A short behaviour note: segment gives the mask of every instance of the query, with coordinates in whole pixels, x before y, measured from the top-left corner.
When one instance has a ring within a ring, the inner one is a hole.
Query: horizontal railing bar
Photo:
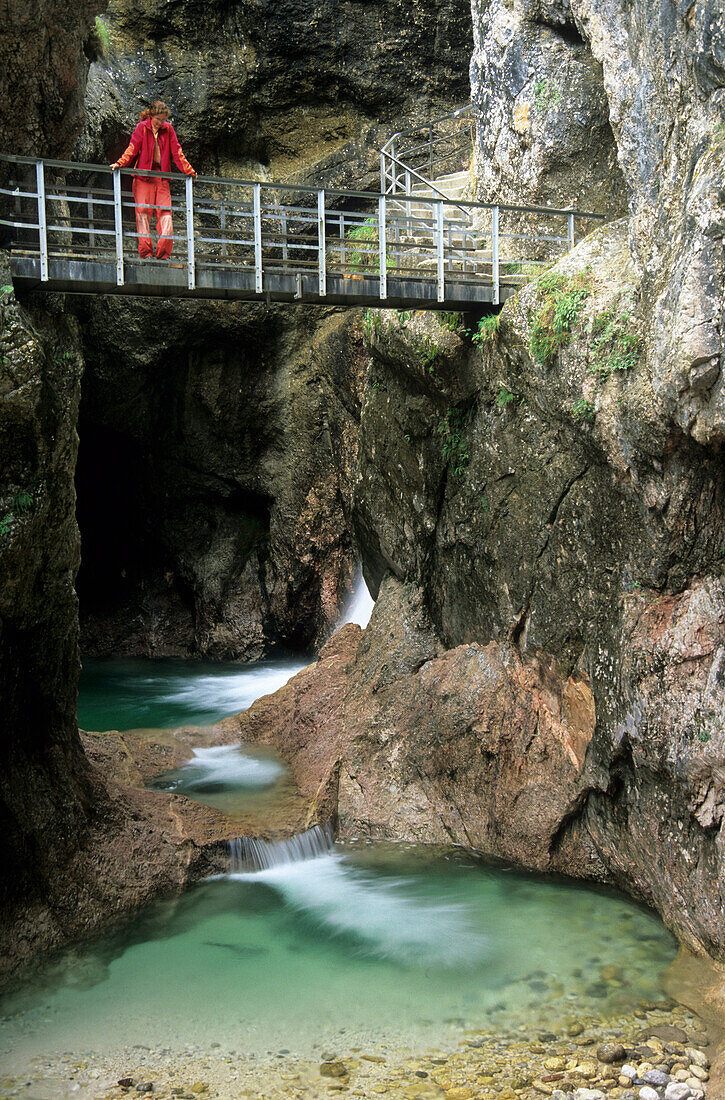
[[[606,216],[592,212],[537,206],[523,206],[515,204],[484,203],[440,198],[423,198],[405,193],[395,195],[398,200],[429,204],[433,207],[438,205],[451,206],[473,210],[497,208],[502,211],[547,214],[553,216],[568,216],[572,214],[576,217],[606,220]],[[255,182],[221,177],[198,176],[195,182],[197,186],[205,183],[253,188]],[[48,166],[53,166],[77,170],[104,171],[110,174],[111,170],[100,165],[52,160],[48,159],[43,162]],[[304,194],[317,194],[318,188],[274,182],[262,185],[263,189]],[[374,201],[375,193],[342,189],[329,189],[328,194],[339,197],[364,199],[369,202]],[[146,175],[180,182],[184,177],[174,173],[162,173],[136,169],[119,169],[127,175]],[[5,154],[0,154],[1,161],[31,164],[37,163],[37,158],[15,157]],[[396,158],[391,156],[391,160],[398,162]],[[288,210],[298,210],[294,206]]]

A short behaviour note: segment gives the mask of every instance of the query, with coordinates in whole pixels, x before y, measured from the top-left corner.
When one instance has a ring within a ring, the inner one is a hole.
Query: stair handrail
[[[400,190],[407,191],[408,187],[399,188],[399,184],[404,180],[406,171],[420,180],[441,195],[440,191],[433,183],[433,150],[435,146],[451,139],[450,134],[433,136],[433,129],[445,123],[475,115],[476,109],[474,103],[469,103],[446,114],[417,125],[395,132],[380,149],[380,177],[382,194],[399,194]],[[416,146],[400,149],[400,141],[409,135],[416,134],[428,129],[428,140]],[[428,151],[428,173],[427,177],[413,167],[410,161],[412,155],[419,156]],[[399,165],[403,170],[403,176],[399,177],[395,169]]]
[[[454,206],[462,212],[468,220],[469,212],[467,208],[452,200],[431,181],[409,166],[405,164],[392,154],[385,154],[392,164],[397,165],[404,170],[405,185],[400,192],[380,190],[383,195],[392,194],[400,197],[396,200],[402,205],[406,199],[405,205],[409,208],[417,197],[411,194],[410,183],[411,177],[415,177],[434,193],[432,197],[441,199],[449,206]],[[410,212],[408,208],[406,216],[410,217]]]

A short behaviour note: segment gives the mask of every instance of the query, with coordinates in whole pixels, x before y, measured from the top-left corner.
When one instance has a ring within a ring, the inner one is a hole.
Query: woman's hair
[[[140,118],[140,122],[153,116],[160,116],[165,119],[169,119],[169,110],[165,102],[160,100],[156,100],[151,103],[149,107],[144,109],[141,113]]]

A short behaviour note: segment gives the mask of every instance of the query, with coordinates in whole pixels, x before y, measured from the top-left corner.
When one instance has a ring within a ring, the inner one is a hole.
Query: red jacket
[[[137,156],[134,167],[144,170],[153,170],[153,160],[155,143],[151,119],[147,118],[137,125],[132,135],[128,147],[116,163],[120,168],[128,166]],[[160,172],[171,172],[171,157],[181,171],[188,175],[194,174],[194,170],[184,155],[173,126],[164,120],[158,132],[158,140],[161,163]]]

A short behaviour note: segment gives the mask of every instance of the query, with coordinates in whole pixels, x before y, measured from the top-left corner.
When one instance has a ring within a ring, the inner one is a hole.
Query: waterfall
[[[358,566],[353,581],[351,594],[341,614],[336,630],[348,623],[355,623],[365,628],[369,621],[374,605],[374,601],[369,592],[362,574],[362,568]]]
[[[282,865],[310,860],[330,853],[334,847],[334,840],[331,827],[327,825],[315,825],[304,832],[284,840],[268,841],[251,837],[240,837],[229,840],[230,854],[230,871],[234,874],[263,870]]]

